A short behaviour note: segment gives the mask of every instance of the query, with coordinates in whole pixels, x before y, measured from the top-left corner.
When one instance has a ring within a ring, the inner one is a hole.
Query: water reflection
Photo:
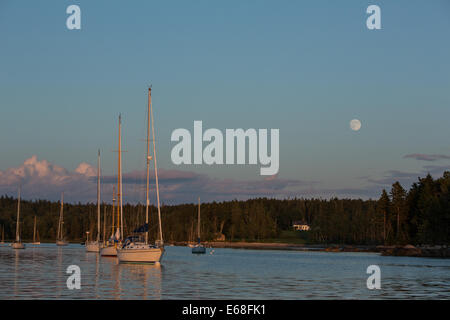
[[[116,263],[116,266],[119,270],[118,274],[120,279],[123,283],[127,283],[127,287],[124,291],[120,286],[120,280],[119,283],[119,289],[121,293],[120,299],[126,299],[126,293],[130,290],[136,292],[136,296],[140,297],[144,299],[159,300],[161,299],[161,287],[162,271],[163,267],[156,265],[123,264]]]
[[[17,295],[18,293],[18,283],[19,279],[18,278],[20,274],[19,273],[19,260],[20,250],[13,250],[14,252],[14,294]]]
[[[58,247],[53,244],[44,244],[35,247],[27,246],[26,250],[13,250],[9,247],[0,247],[0,299],[187,299],[326,299],[330,298],[347,299],[450,299],[450,261],[443,259],[426,259],[402,257],[383,257],[376,254],[365,254],[265,251],[225,249],[217,249],[214,255],[193,256],[188,248],[178,247],[168,247],[162,266],[129,264],[119,264],[117,258],[102,257],[95,253],[86,253],[84,247],[77,245]],[[366,286],[366,267],[372,264],[379,265],[382,271],[382,290],[368,290]],[[69,276],[66,272],[68,265],[78,265],[81,270],[81,290],[69,290],[65,284]]]

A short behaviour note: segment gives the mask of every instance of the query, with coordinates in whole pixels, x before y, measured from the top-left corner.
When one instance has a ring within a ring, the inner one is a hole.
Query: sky
[[[151,83],[162,201],[166,203],[194,203],[199,195],[204,202],[261,197],[321,197],[378,198],[382,190],[398,180],[406,189],[420,176],[430,173],[436,178],[450,168],[450,41],[450,1],[434,1],[180,1],[15,1],[1,0],[0,6],[0,194],[16,195],[19,185],[24,198],[57,200],[63,190],[68,202],[95,202],[97,149],[101,149],[102,179],[102,200],[110,201],[117,168],[117,115],[123,114],[123,146],[124,202],[144,202],[147,88]],[[182,127],[193,133],[194,120],[203,120],[203,129],[279,129],[279,173],[274,176],[260,176],[260,165],[174,165],[171,159],[171,132]],[[74,3],[81,8],[81,30],[68,30],[66,8]],[[366,8],[373,3],[381,8],[381,30],[368,30]],[[362,124],[359,131],[350,130],[349,122],[358,118]]]

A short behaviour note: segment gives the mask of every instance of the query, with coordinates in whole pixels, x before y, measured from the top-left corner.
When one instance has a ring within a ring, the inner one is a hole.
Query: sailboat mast
[[[198,243],[200,243],[200,196],[198,199]]]
[[[103,226],[103,243],[106,243],[106,205],[104,205]]]
[[[149,88],[148,95],[148,105],[147,132],[147,147],[146,168],[146,200],[146,223],[148,226],[149,220],[149,166],[151,157],[150,154],[150,116],[151,94],[151,88]],[[148,244],[148,229],[145,234],[145,243]]]
[[[60,229],[59,227],[60,233],[60,240],[64,239],[63,238],[63,222],[64,224],[63,217],[63,210],[64,196],[64,192],[62,192],[61,196],[61,200],[60,217]]]
[[[61,211],[59,217],[58,222],[58,226],[56,240],[59,240],[60,238],[61,221]]]
[[[34,216],[34,222],[33,237],[33,242],[36,242],[36,216]]]
[[[119,147],[118,154],[119,152],[118,161],[118,198],[119,204],[118,217],[118,224],[120,227],[120,238],[122,241],[123,237],[123,223],[122,192],[122,183],[121,152],[122,154],[121,147],[121,115],[119,115]]]
[[[115,214],[115,200],[116,202],[115,193],[115,188],[113,185],[113,197],[112,202],[113,200],[112,213],[112,238],[114,235],[114,230],[115,224],[114,226],[115,220],[114,222]]]
[[[101,242],[100,241],[100,148],[98,151],[98,161],[97,180],[97,213],[98,217],[97,226],[97,243]]]
[[[156,186],[157,196],[157,204],[158,214],[159,226],[159,230],[161,245],[163,244],[163,237],[161,220],[160,203],[159,189],[158,176],[157,166],[156,153],[155,133],[154,130],[154,120],[152,106],[151,99],[150,101],[150,109],[152,128],[153,148],[154,167],[155,173]],[[151,88],[149,88],[149,94],[151,94]]]
[[[20,211],[20,188],[19,186],[18,193],[18,197],[17,214],[16,231],[16,241],[19,242],[20,240],[19,229]]]

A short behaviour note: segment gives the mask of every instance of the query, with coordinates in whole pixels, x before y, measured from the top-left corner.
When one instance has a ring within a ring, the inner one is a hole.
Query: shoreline
[[[369,246],[357,245],[353,246],[347,245],[334,245],[312,244],[275,243],[259,242],[223,242],[213,241],[211,242],[202,242],[206,247],[219,248],[249,249],[260,250],[279,250],[302,251],[313,251],[336,252],[379,252],[375,246]],[[190,242],[173,242],[174,245],[181,246],[188,246]]]
[[[276,250],[316,252],[364,252],[379,253],[383,256],[396,256],[419,257],[450,258],[450,248],[447,246],[423,246],[417,247],[410,245],[393,245],[389,246],[381,245],[343,245],[301,244],[279,243],[245,242],[206,242],[202,243],[207,247],[218,248],[247,249],[260,250]],[[188,246],[190,242],[173,242],[174,245],[181,246]]]
[[[208,242],[204,241],[203,246],[211,248],[225,248],[238,249],[261,250],[279,250],[292,251],[315,252],[356,252],[379,253],[383,256],[396,256],[417,257],[440,258],[450,258],[450,246],[440,246],[422,245],[424,246],[402,245],[343,245],[331,244],[327,245],[319,244],[304,244],[282,243],[250,242],[224,242],[214,241]],[[194,243],[184,241],[166,242],[167,245],[183,246],[187,246]],[[10,242],[4,242],[1,246],[9,246]],[[84,245],[79,242],[68,242],[71,244],[77,244]],[[54,242],[41,242],[41,244],[51,244]],[[23,242],[27,245],[34,245],[31,243]]]

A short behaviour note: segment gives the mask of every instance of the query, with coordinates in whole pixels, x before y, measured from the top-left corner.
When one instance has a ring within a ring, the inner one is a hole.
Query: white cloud
[[[242,200],[258,197],[278,198],[297,197],[349,197],[360,197],[377,196],[381,190],[381,186],[387,178],[392,185],[394,173],[379,180],[367,179],[371,185],[366,188],[349,188],[344,187],[337,189],[324,188],[318,181],[306,181],[295,179],[284,179],[276,175],[252,180],[220,179],[189,171],[167,170],[160,168],[159,174],[161,202],[169,204],[194,203],[199,195],[204,201],[224,201],[236,199]],[[18,167],[0,171],[0,194],[16,195],[18,186],[22,186],[22,194],[24,199],[43,199],[55,201],[59,199],[62,191],[66,202],[96,202],[96,168],[85,162],[80,163],[73,172],[44,160],[39,160],[35,154]],[[123,203],[145,203],[145,179],[146,175],[144,171],[133,171],[123,174]],[[111,202],[113,190],[117,183],[117,176],[101,176],[101,201]],[[153,171],[151,171],[150,182],[151,204],[156,202],[155,188]]]
[[[75,172],[88,177],[96,176],[97,174],[97,169],[85,162],[81,162],[75,170]]]
[[[37,156],[34,155],[25,161],[21,166],[0,171],[0,193],[16,195],[19,185],[21,187],[24,197],[33,198],[40,198],[52,200],[58,199],[61,192],[67,192],[69,199],[81,196],[85,196],[92,184],[89,180],[93,173],[95,176],[96,171],[93,167],[86,163],[81,163],[73,173],[63,167],[52,164],[46,160],[38,160]],[[69,195],[73,192],[73,197]]]

